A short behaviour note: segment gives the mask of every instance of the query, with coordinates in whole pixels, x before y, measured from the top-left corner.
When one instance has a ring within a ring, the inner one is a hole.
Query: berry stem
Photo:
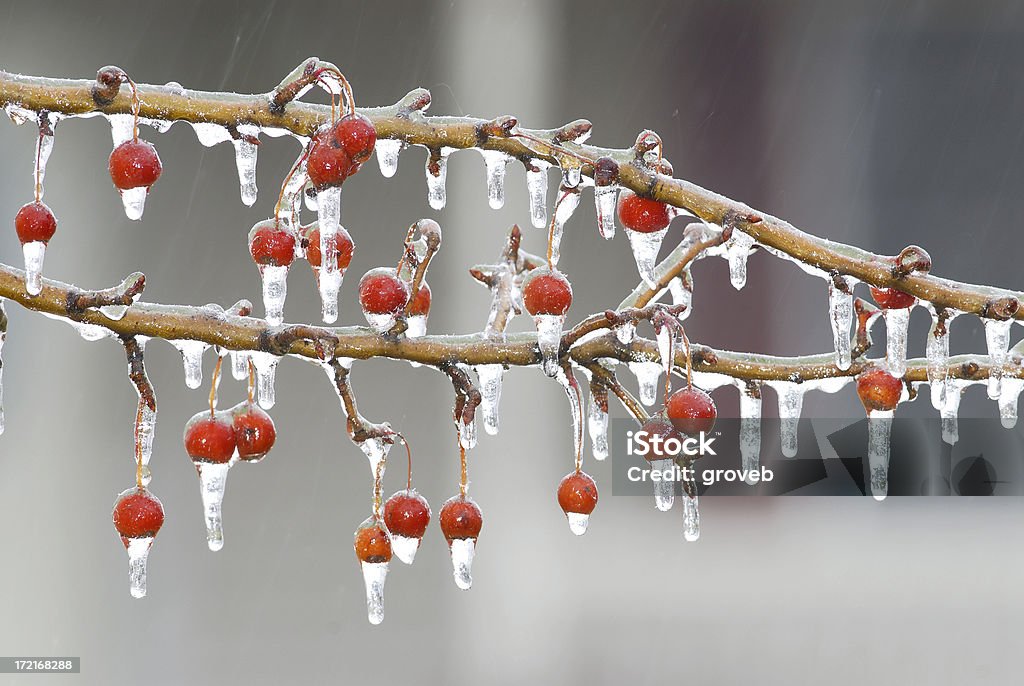
[[[254,402],[255,398],[254,393],[256,377],[256,373],[254,363],[249,358],[248,363],[249,372],[247,382],[247,389],[248,401],[251,406]]]
[[[213,415],[214,417],[217,399],[217,391],[219,386],[220,376],[223,358],[218,356],[212,377],[211,388],[209,395],[209,405],[211,418]]]
[[[460,494],[461,498],[465,499],[468,489],[468,472],[466,451],[461,440],[461,428],[456,421],[456,438],[460,453]]]
[[[46,127],[43,122],[44,113],[40,113],[40,120],[39,131],[37,139],[36,148],[34,172],[34,198],[36,203],[41,202],[42,188],[40,173],[41,161],[41,149]]]
[[[375,473],[373,495],[373,515],[375,520],[379,522],[382,520],[381,513],[383,500],[382,495],[382,483],[383,475],[387,459],[385,455],[377,464]]]
[[[136,464],[136,479],[137,487],[140,491],[144,488],[143,483],[143,451],[141,429],[141,424],[143,420],[143,410],[145,403],[145,399],[140,397],[137,409],[134,431]]]
[[[407,475],[407,491],[412,491],[412,461],[410,444],[402,434],[398,432],[394,432],[394,435],[401,440],[407,451],[408,468]]]

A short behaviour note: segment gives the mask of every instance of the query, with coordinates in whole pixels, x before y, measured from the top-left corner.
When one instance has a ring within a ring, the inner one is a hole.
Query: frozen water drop
[[[393,444],[380,437],[371,437],[357,443],[357,445],[367,458],[369,462],[371,476],[375,478],[377,473],[378,466],[387,456]]]
[[[795,457],[798,450],[798,431],[804,396],[806,389],[799,384],[786,381],[767,382],[775,389],[778,397],[782,452],[785,457]]]
[[[888,473],[890,454],[890,441],[891,427],[894,411],[885,411],[871,410],[868,414],[868,457],[871,495],[878,501],[885,499],[888,487]]]
[[[848,370],[852,362],[851,353],[851,328],[853,320],[853,285],[849,277],[839,277],[846,283],[846,290],[836,287],[832,281],[829,282],[829,318],[833,336],[835,356],[835,364],[839,370]]]
[[[747,260],[754,243],[754,238],[735,228],[725,247],[725,254],[729,264],[730,280],[733,287],[738,290],[742,289],[746,283],[747,273]]]
[[[182,356],[186,386],[191,389],[198,389],[202,383],[202,361],[203,355],[210,346],[206,342],[187,340],[171,340],[170,342],[179,352]]]
[[[341,207],[341,186],[325,188],[318,193],[318,225],[320,233],[321,265],[320,277],[322,283],[325,275],[338,271],[337,260],[337,236],[341,227],[340,221]]]
[[[150,468],[147,466],[143,466],[140,471],[140,477],[141,483],[143,487],[147,487],[150,483],[152,478],[152,474]]]
[[[395,324],[397,320],[395,315],[386,313],[385,314],[368,312],[364,308],[363,313],[371,329],[376,333],[381,334],[390,330]]]
[[[534,316],[535,325],[537,330],[538,344],[542,359],[542,369],[547,376],[554,377],[559,368],[559,357],[562,332],[565,320],[565,315],[538,314]]]
[[[562,185],[567,188],[577,188],[582,178],[582,165],[577,159],[563,158],[560,162],[562,169]]]
[[[1017,422],[1017,408],[1019,395],[1024,387],[1024,381],[1016,378],[1007,377],[1002,380],[1000,395],[998,401],[1000,415],[1002,426],[1009,429],[1014,428]]]
[[[489,204],[492,209],[499,209],[503,207],[505,199],[504,183],[506,174],[506,168],[511,158],[503,152],[491,150],[480,150],[485,162],[487,191]]]
[[[526,174],[527,186],[530,203],[531,222],[535,228],[545,228],[547,224],[547,195],[548,189],[547,174],[550,164],[543,161],[534,159],[528,162]]]
[[[375,149],[376,155],[381,174],[386,178],[390,178],[394,176],[397,171],[400,153],[404,145],[402,141],[397,139],[382,139],[376,140]]]
[[[892,375],[898,378],[902,378],[906,372],[907,340],[907,334],[912,307],[907,308],[891,309],[884,310],[887,340],[886,359],[887,370]]]
[[[551,254],[550,262],[552,266],[556,266],[560,258],[560,245],[564,232],[564,227],[580,203],[581,195],[579,189],[570,189],[563,186],[559,191],[559,201],[556,205],[554,222],[551,232],[550,250]]]
[[[108,318],[116,321],[122,319],[128,310],[128,306],[124,305],[106,305],[98,308],[101,313]]]
[[[236,166],[240,185],[240,194],[242,202],[247,206],[255,205],[258,190],[256,178],[258,146],[253,142],[244,138],[232,140],[235,151]],[[258,128],[246,126],[239,126],[238,131],[255,137]]]
[[[191,124],[198,140],[203,147],[211,147],[220,143],[232,140],[230,132],[224,127],[218,124],[202,122]]]
[[[700,519],[698,499],[695,485],[688,487],[693,489],[692,493],[688,492],[688,488],[684,487],[682,496],[683,512],[683,529],[684,539],[688,542],[694,542],[698,540],[700,536]]]
[[[129,563],[130,594],[135,598],[142,598],[146,596],[147,590],[147,561],[154,537],[137,537],[127,539],[127,551]]]
[[[262,283],[262,291],[266,321],[271,325],[280,325],[283,321],[283,313],[287,292],[287,284],[288,266],[260,265],[260,271]]]
[[[426,177],[428,202],[431,208],[438,210],[443,209],[446,203],[446,187],[447,163],[451,148],[442,148],[435,164],[429,155],[426,164]]]
[[[463,590],[469,590],[472,586],[472,564],[475,554],[476,539],[472,538],[451,540],[450,552],[453,569],[453,574],[456,585]]]
[[[492,365],[478,365],[476,369],[480,384],[481,400],[480,408],[482,412],[485,431],[491,435],[497,435],[499,428],[499,405],[502,388],[504,369],[503,365],[494,364]]]
[[[141,461],[144,468],[148,466],[152,455],[156,424],[157,415],[156,411],[151,409],[147,403],[140,401],[139,406],[139,414],[137,425],[137,432],[141,450]]]
[[[965,386],[962,381],[950,379],[946,383],[943,406],[940,411],[943,442],[954,446],[958,441],[958,415],[962,392]]]
[[[422,539],[392,534],[392,548],[395,555],[402,562],[409,565],[413,564],[414,560]]]
[[[125,212],[127,218],[133,221],[141,220],[144,213],[144,209],[149,190],[149,188],[145,186],[119,191]]]
[[[673,476],[676,466],[672,459],[658,459],[650,461],[655,502],[656,508],[660,511],[667,511],[672,508],[674,501],[675,480]],[[656,479],[654,472],[659,473]]]
[[[949,342],[949,331],[954,314],[946,317],[944,325],[940,328],[940,319],[934,308],[928,305],[932,316],[932,323],[926,341],[926,349],[927,371],[930,388],[931,403],[935,409],[941,411],[944,404],[946,385],[945,381],[948,374]]]
[[[412,339],[422,337],[426,334],[427,322],[427,315],[411,315],[406,318],[407,328],[405,334],[406,338]]]
[[[369,622],[374,625],[380,624],[384,618],[384,588],[388,567],[388,562],[371,563],[367,562],[361,562],[361,566],[365,585],[368,616]]]
[[[1013,320],[1002,321],[991,319],[983,319],[984,324],[987,352],[990,362],[990,375],[988,381],[987,391],[989,399],[999,399],[1001,391],[1001,384],[1005,370],[1009,345],[1010,330]]]
[[[629,361],[628,366],[637,379],[639,390],[639,398],[644,405],[649,406],[653,406],[657,399],[658,382],[663,372],[663,368],[660,362],[646,361]]]
[[[587,531],[590,515],[581,513],[571,512],[567,512],[566,515],[569,527],[571,532],[578,536],[584,535]]]
[[[46,243],[41,241],[31,241],[23,244],[23,254],[24,258],[26,290],[29,295],[38,295],[41,291],[42,286],[41,281],[41,274],[43,267],[46,247]]]
[[[247,351],[240,351],[230,350],[232,375],[235,380],[241,381],[249,378],[249,356]]]
[[[322,318],[325,323],[333,323],[337,320],[339,311],[338,306],[338,297],[343,281],[344,272],[336,269],[328,273],[318,267],[314,268],[317,278],[318,290],[320,295],[322,308]]]
[[[207,543],[210,551],[218,551],[224,547],[222,512],[222,506],[226,485],[226,479],[231,463],[197,462],[196,467],[200,481],[200,485],[207,535]]]
[[[280,358],[274,355],[260,351],[250,351],[249,355],[256,372],[256,386],[258,403],[262,409],[271,409],[276,402],[275,389],[275,383],[276,371]]]
[[[741,456],[741,468],[750,475],[758,469],[761,444],[761,412],[762,400],[760,396],[755,396],[750,393],[741,384],[740,393],[740,409],[739,444]],[[757,482],[748,476],[746,483],[753,485]]]
[[[595,186],[595,205],[598,221],[598,226],[600,234],[604,239],[610,239],[614,237],[615,233],[615,217],[618,194],[618,187],[615,185]]]
[[[668,228],[648,233],[626,229],[626,233],[629,239],[638,272],[643,281],[652,289],[658,285],[655,276],[655,269],[657,257]]]
[[[591,441],[592,454],[595,460],[601,461],[607,458],[609,453],[608,440],[608,412],[599,400],[591,395],[588,410],[588,430]]]

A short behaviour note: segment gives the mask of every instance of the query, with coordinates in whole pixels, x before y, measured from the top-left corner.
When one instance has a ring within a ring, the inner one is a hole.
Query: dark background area
[[[187,391],[176,351],[155,340],[146,359],[161,402],[151,485],[169,512],[150,558],[149,597],[137,602],[128,595],[125,556],[110,524],[110,505],[133,480],[131,428],[136,400],[119,345],[83,342],[71,328],[11,306],[4,372],[7,429],[0,442],[0,655],[81,655],[82,675],[33,678],[40,683],[600,683],[686,681],[785,683],[1015,683],[1022,627],[1020,501],[1014,498],[710,498],[702,501],[703,537],[684,545],[680,511],[656,513],[650,499],[604,495],[585,538],[571,537],[553,497],[556,484],[572,463],[569,417],[562,391],[533,369],[506,374],[500,436],[482,436],[471,458],[472,492],[486,516],[470,593],[454,587],[443,539],[432,526],[413,568],[392,564],[383,626],[369,626],[350,534],[369,512],[370,477],[363,456],[347,441],[335,395],[319,369],[288,359],[277,375],[279,445],[263,465],[232,470],[225,505],[226,549],[214,555],[206,549],[196,477],[180,443],[181,426],[204,402],[206,390]],[[517,115],[526,126],[553,127],[581,116],[594,122],[594,142],[627,146],[643,127],[659,131],[677,175],[786,219],[809,232],[888,255],[913,242],[927,247],[941,276],[1018,288],[1024,115],[1024,6],[1016,2],[657,2],[363,2],[0,2],[0,70],[89,79],[104,64],[119,64],[141,83],[177,81],[190,88],[264,93],[311,54],[343,68],[362,105],[390,104],[418,85],[433,92],[432,114]],[[101,118],[61,122],[46,177],[46,199],[61,221],[44,274],[88,288],[108,287],[138,268],[147,274],[146,300],[197,304],[259,298],[259,277],[244,247],[248,228],[271,212],[278,185],[299,150],[293,139],[262,139],[257,206],[240,204],[231,146],[201,147],[187,124],[142,136],[157,143],[165,170],[140,223],[127,221],[105,171],[111,138]],[[529,251],[542,251],[545,232],[530,228],[522,167],[509,166],[505,208],[487,207],[482,159],[473,151],[453,155],[448,172],[448,207],[438,214],[426,205],[422,149],[404,151],[396,178],[384,181],[372,162],[346,185],[342,220],[359,247],[342,295],[342,323],[359,323],[354,286],[363,270],[396,261],[405,226],[425,215],[442,222],[446,242],[432,270],[431,332],[478,332],[486,321],[489,296],[464,271],[497,255],[508,226],[521,223]],[[721,259],[697,264],[695,308],[686,328],[693,339],[722,348],[792,355],[830,349],[826,284],[767,254],[751,256],[747,289],[734,292]],[[400,427],[415,447],[418,486],[436,510],[457,488],[457,463],[449,417],[451,384],[435,372],[389,360],[357,364],[352,377],[364,415]],[[616,305],[638,281],[625,237],[599,239],[589,190],[565,235],[561,264],[576,288],[571,319]],[[11,217],[30,196],[34,130],[0,121],[0,214]],[[319,321],[319,304],[309,270],[300,265],[290,274],[287,321]],[[836,396],[813,393],[804,404],[809,416],[857,417],[863,410],[849,387]],[[984,349],[978,320],[962,316],[953,327],[953,351]],[[980,386],[964,397],[965,416],[997,416]],[[911,354],[922,355],[928,316],[918,309],[912,320]],[[0,231],[0,261],[21,264],[16,236]],[[723,417],[737,413],[734,389],[714,393]],[[221,386],[222,407],[238,401],[245,388],[229,380]],[[587,471],[610,485],[610,467],[587,458]],[[932,413],[925,397],[900,413]],[[394,469],[384,490],[401,487]]]

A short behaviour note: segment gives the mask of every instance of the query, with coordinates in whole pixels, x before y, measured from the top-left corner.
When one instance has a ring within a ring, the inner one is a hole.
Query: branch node
[[[1013,318],[1019,309],[1020,303],[1016,297],[1011,296],[990,299],[985,302],[980,313],[981,317],[1004,321]]]
[[[116,98],[119,93],[124,71],[118,67],[114,66],[107,66],[100,69],[97,73],[95,82],[91,88],[91,95],[93,100],[98,107],[105,107],[111,104]]]
[[[895,263],[892,269],[892,274],[894,278],[901,279],[913,273],[919,273],[926,274],[932,269],[932,261],[929,254],[921,247],[914,245],[909,245],[903,249],[895,259]]]

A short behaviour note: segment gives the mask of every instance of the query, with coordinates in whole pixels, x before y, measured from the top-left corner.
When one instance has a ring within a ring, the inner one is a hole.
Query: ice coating
[[[461,446],[467,451],[475,448],[477,443],[477,436],[475,419],[468,420],[464,417],[459,419],[459,441]]]
[[[669,282],[669,289],[672,299],[674,305],[685,305],[687,308],[678,315],[678,319],[684,320],[690,315],[693,294],[692,289],[687,287],[682,278],[676,277]],[[687,282],[692,284],[689,274],[689,268],[685,271]]]
[[[390,451],[392,444],[381,437],[371,437],[357,443],[357,445],[366,456],[369,462],[371,477],[376,477],[378,467],[383,459],[385,459]],[[333,380],[333,371],[330,375]]]
[[[942,411],[946,390],[946,380],[948,373],[949,343],[949,331],[952,320],[955,315],[947,316],[944,326],[939,328],[940,319],[934,308],[929,303],[928,307],[932,317],[932,323],[927,337],[926,344],[927,373],[930,387],[930,397],[933,407],[937,410]]]
[[[492,209],[499,209],[503,207],[505,199],[504,185],[507,165],[512,159],[503,152],[491,150],[479,150],[485,161],[486,184],[489,204]]]
[[[1019,395],[1024,387],[1024,381],[1017,378],[1007,377],[1002,380],[1000,394],[998,401],[999,410],[1002,426],[1008,429],[1014,428],[1017,422],[1017,407]]]
[[[190,123],[200,144],[206,147],[211,147],[224,142],[232,140],[230,132],[224,127],[218,124],[203,122],[199,123]]]
[[[907,334],[912,307],[904,308],[883,310],[886,326],[887,345],[886,352],[886,365],[889,373],[898,378],[902,378],[906,372],[907,344]]]
[[[453,574],[456,585],[463,590],[469,590],[472,586],[472,564],[475,554],[475,547],[476,539],[472,538],[452,540],[450,546],[450,554],[453,567]]]
[[[629,345],[635,337],[636,331],[636,323],[631,321],[626,321],[614,327],[614,331],[619,342],[625,345]]]
[[[409,315],[406,319],[407,329],[405,333],[406,338],[410,339],[422,337],[426,334],[427,322],[427,315]]]
[[[260,265],[259,269],[262,283],[262,294],[265,311],[265,317],[268,324],[277,326],[283,322],[283,313],[287,292],[287,284],[288,266]]]
[[[240,381],[249,379],[249,355],[248,351],[240,351],[230,350],[232,376],[236,380]]]
[[[589,522],[589,514],[578,513],[574,512],[567,512],[566,515],[570,530],[574,535],[581,536],[585,534],[587,530]]]
[[[648,361],[631,361],[626,364],[638,380],[639,399],[646,406],[653,406],[657,399],[658,383],[664,368],[660,362]]]
[[[41,277],[45,255],[46,243],[39,241],[31,241],[23,244],[23,250],[25,274],[26,291],[31,295],[38,295],[42,290]]]
[[[555,377],[563,387],[569,403],[573,433],[574,449],[573,456],[582,456],[583,440],[583,435],[582,399],[575,380],[560,369]]]
[[[413,564],[414,560],[422,539],[391,534],[391,540],[393,553],[402,562],[409,565]]]
[[[324,277],[338,271],[337,258],[337,236],[340,230],[341,196],[341,187],[337,186],[324,189],[319,192],[317,197],[318,209],[318,225],[320,233],[321,267],[319,275],[322,284]]]
[[[868,414],[868,457],[871,495],[877,500],[884,500],[887,495],[891,427],[894,411],[885,411],[871,410]]]
[[[595,187],[595,205],[600,235],[606,240],[615,237],[615,218],[618,196],[618,186],[612,185]]]
[[[700,520],[698,498],[695,485],[688,487],[692,489],[692,494],[687,487],[683,488],[682,502],[683,500],[683,529],[684,539],[688,542],[694,542],[698,540],[700,536]]]
[[[257,136],[259,128],[249,125],[239,125],[237,129],[240,137],[232,140],[235,151],[236,167],[239,179],[241,201],[247,206],[252,206],[256,202],[258,189],[256,179],[258,145],[251,141]]]
[[[384,588],[388,567],[388,562],[371,563],[367,562],[360,562],[365,586],[368,617],[369,622],[374,625],[378,625],[384,620]]]
[[[490,435],[496,435],[499,430],[499,405],[502,388],[504,366],[496,363],[491,365],[477,365],[476,370],[480,384],[481,400],[480,409],[482,413],[485,431]]]
[[[801,415],[804,395],[807,389],[804,385],[786,381],[766,382],[775,389],[778,397],[782,454],[787,457],[795,457],[798,450],[798,436],[799,420]]]
[[[397,171],[400,153],[403,147],[403,141],[395,139],[378,138],[375,144],[375,151],[380,171],[383,177],[390,178],[394,176]]]
[[[562,168],[562,186],[566,188],[574,188],[578,187],[582,178],[582,167],[580,162],[573,158],[563,158],[559,161]]]
[[[196,467],[199,476],[202,501],[207,534],[207,543],[210,551],[218,551],[222,549],[224,544],[222,511],[222,506],[226,485],[226,478],[232,462],[223,463],[197,462]]]
[[[845,285],[845,290],[837,287],[833,280],[829,280],[829,318],[832,331],[835,355],[835,364],[839,370],[848,370],[852,362],[851,353],[851,329],[854,314],[853,305],[853,292],[854,280],[849,277],[839,277]]]
[[[675,349],[673,340],[674,336],[674,331],[667,325],[656,330],[656,339],[663,372],[667,375],[671,375],[673,364],[673,354]]]
[[[144,209],[149,190],[148,187],[143,186],[126,190],[119,190],[120,195],[127,218],[133,221],[141,220],[144,213]]]
[[[672,508],[674,501],[675,480],[667,479],[660,478],[656,480],[652,478],[655,503],[656,508],[660,511],[667,511]],[[675,462],[671,459],[658,459],[650,461],[650,466],[652,471],[657,471],[664,475],[669,474],[675,469]]]
[[[741,468],[750,475],[758,469],[761,444],[761,421],[762,401],[761,397],[753,395],[745,388],[745,384],[740,383],[739,404],[740,419],[739,424],[739,444],[741,456]],[[758,483],[749,476],[745,483],[752,485]]]
[[[114,149],[125,142],[134,138],[134,117],[130,114],[111,114],[113,115],[104,115],[111,127],[111,136]]]
[[[40,128],[40,135],[38,143],[38,151],[33,151],[34,155],[33,162],[35,169],[35,177],[38,184],[38,200],[42,200],[45,194],[44,187],[44,181],[47,162],[52,152],[54,141],[53,131],[58,119],[55,114],[50,113],[47,118],[50,133],[45,133],[43,127]]]
[[[725,255],[729,265],[730,279],[731,285],[738,290],[742,289],[746,282],[747,274],[747,260],[755,240],[750,236],[735,228],[725,247]]]
[[[558,370],[558,359],[562,332],[566,316],[562,315],[539,314],[534,316],[538,339],[538,345],[542,358],[542,369],[547,376],[554,376]]]
[[[987,350],[991,366],[991,370],[988,382],[987,391],[989,399],[999,399],[1001,392],[1001,386],[1007,362],[1009,346],[1010,330],[1013,320],[1002,321],[991,319],[983,319]]]
[[[147,470],[152,454],[156,424],[157,414],[155,410],[150,409],[147,403],[140,401],[139,406],[140,415],[136,427],[140,446],[141,460],[144,470],[143,487],[148,485]]]
[[[138,537],[127,539],[127,552],[129,560],[129,570],[130,592],[133,598],[142,598],[146,596],[147,590],[147,561],[154,537]]]
[[[550,249],[551,253],[550,263],[552,267],[557,266],[560,256],[560,245],[566,224],[580,203],[581,195],[578,189],[569,189],[564,186],[559,189],[559,199],[554,210],[555,214],[551,235]]]
[[[595,460],[600,461],[606,459],[609,453],[608,440],[608,423],[609,417],[607,412],[599,401],[591,394],[588,409],[588,431],[591,442],[592,454]]]
[[[429,155],[426,164],[427,199],[430,207],[436,210],[442,210],[446,203],[446,186],[447,164],[452,148],[444,147],[440,149],[439,156],[436,161],[436,174],[432,172],[432,161]]]
[[[954,446],[958,441],[958,414],[962,393],[968,384],[958,379],[949,379],[946,383],[946,388],[943,405],[940,411],[943,442]]]
[[[184,340],[171,340],[167,341],[178,350],[182,357],[186,386],[191,389],[198,389],[202,383],[203,376],[202,369],[202,360],[204,353],[209,349],[210,345],[202,341]]]
[[[250,351],[249,355],[256,372],[256,384],[258,405],[264,409],[271,409],[276,402],[275,391],[275,383],[276,369],[280,358],[272,354],[260,351]]]
[[[668,228],[648,233],[631,230],[626,231],[631,247],[638,272],[641,278],[649,287],[654,288],[658,285],[655,276],[655,268],[659,252]]]
[[[545,228],[547,224],[547,193],[548,189],[547,172],[551,165],[545,161],[534,159],[529,161],[526,173],[527,186],[530,204],[530,212],[532,225],[537,228]]]
[[[105,305],[98,308],[98,309],[102,314],[108,318],[116,321],[122,319],[128,310],[128,306],[124,305]]]

